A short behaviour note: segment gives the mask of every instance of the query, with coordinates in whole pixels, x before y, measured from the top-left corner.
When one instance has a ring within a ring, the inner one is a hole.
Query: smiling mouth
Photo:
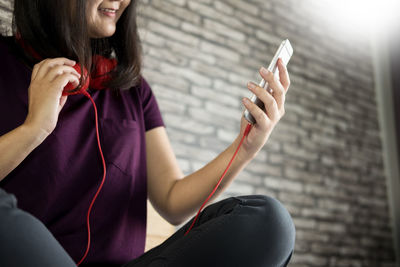
[[[99,8],[99,10],[105,13],[114,14],[119,10],[115,9],[103,8]]]

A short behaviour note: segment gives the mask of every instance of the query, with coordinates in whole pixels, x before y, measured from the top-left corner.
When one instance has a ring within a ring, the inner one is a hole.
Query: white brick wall
[[[241,97],[250,95],[246,88],[248,80],[259,82],[258,68],[270,59],[283,38],[289,38],[294,46],[295,52],[289,66],[292,84],[287,97],[286,114],[259,155],[233,183],[224,196],[259,193],[274,196],[284,203],[293,216],[297,229],[296,250],[290,266],[394,266],[394,258],[382,157],[382,148],[378,123],[369,44],[365,38],[350,42],[347,35],[335,33],[324,25],[323,16],[319,15],[321,2],[314,0],[249,0],[142,0],[139,10],[140,28],[145,54],[144,72],[158,99],[171,141],[183,171],[189,173],[201,167],[224,149],[237,134],[242,107],[240,101]],[[6,29],[10,22],[10,0],[0,0],[0,30]]]

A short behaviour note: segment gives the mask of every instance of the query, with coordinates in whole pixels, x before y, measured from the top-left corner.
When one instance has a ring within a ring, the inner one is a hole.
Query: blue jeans
[[[277,200],[264,196],[256,195],[229,198],[208,206],[201,214],[195,226],[187,236],[183,235],[191,224],[191,220],[163,243],[123,266],[124,267],[165,267],[230,266],[259,267],[263,266],[282,267],[287,265],[294,250],[295,232],[294,225],[288,212]],[[16,208],[16,198],[0,189],[0,266],[43,266],[71,267],[76,265],[43,224],[29,214]],[[80,266],[114,266],[106,263],[84,263]]]

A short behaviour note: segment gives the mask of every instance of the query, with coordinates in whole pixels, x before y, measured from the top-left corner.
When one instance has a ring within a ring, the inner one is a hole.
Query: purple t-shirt
[[[141,85],[120,92],[119,96],[109,90],[88,90],[98,107],[100,137],[107,168],[106,181],[94,205],[91,215],[91,247],[85,262],[97,262],[121,264],[141,255],[144,251],[146,228],[146,210],[147,186],[145,132],[153,128],[164,125],[160,113],[156,100],[147,82],[143,78]],[[56,128],[28,157],[1,182],[0,186],[17,197],[19,207],[35,216],[43,222],[76,262],[82,257],[87,243],[86,215],[90,203],[101,181],[103,171],[96,140],[94,110],[88,98],[82,95],[69,96],[59,116]],[[0,38],[0,57],[2,61],[0,68],[0,136],[16,128],[24,122],[28,111],[28,89],[32,72],[22,61],[13,38]]]

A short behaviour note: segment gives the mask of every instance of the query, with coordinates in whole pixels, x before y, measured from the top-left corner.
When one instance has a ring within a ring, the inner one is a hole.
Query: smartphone
[[[282,42],[274,56],[268,68],[268,70],[272,72],[278,79],[279,81],[279,71],[277,66],[277,62],[279,58],[281,58],[285,66],[287,65],[290,59],[293,54],[293,49],[288,39],[287,39]],[[250,99],[253,102],[263,110],[264,110],[264,104],[260,99],[256,97],[253,93]],[[256,122],[254,118],[246,108],[243,115],[244,116],[246,120],[252,124],[255,124]],[[271,93],[271,89],[270,89],[268,84],[263,78],[259,84],[259,86],[265,89],[269,92]]]

